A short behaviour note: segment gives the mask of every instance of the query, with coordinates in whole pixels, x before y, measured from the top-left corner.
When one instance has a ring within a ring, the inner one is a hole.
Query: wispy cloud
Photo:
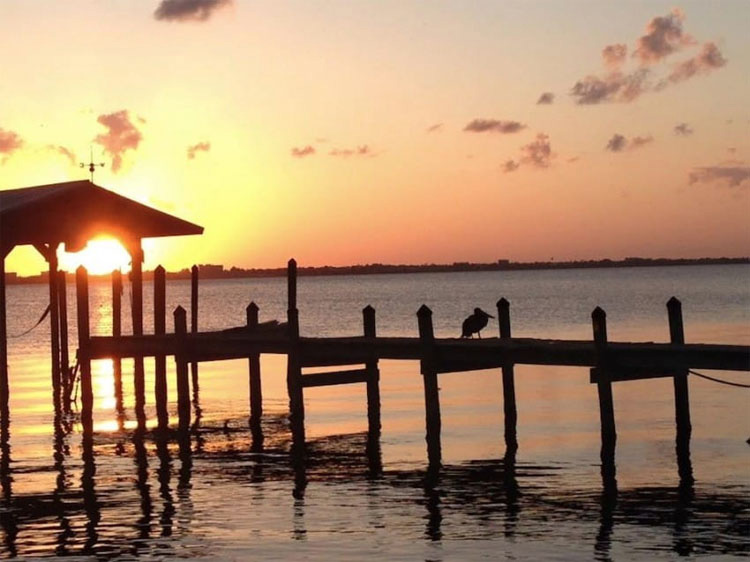
[[[303,158],[312,155],[316,154],[316,150],[312,145],[307,145],[303,147],[293,147],[291,150],[291,156],[298,158]]]
[[[606,73],[600,74],[591,74],[577,81],[571,89],[570,93],[579,105],[586,105],[610,102],[628,103],[635,100],[645,93],[659,91],[666,87],[682,82],[700,74],[706,74],[723,66],[728,63],[714,42],[706,42],[698,54],[681,62],[671,68],[663,61],[672,54],[697,44],[691,36],[684,32],[682,26],[685,16],[678,9],[666,15],[653,18],[647,25],[645,33],[637,39],[632,55],[639,62],[635,68],[628,69],[624,68],[627,61],[628,46],[623,43],[607,45],[601,52]]]
[[[208,20],[216,10],[233,4],[233,0],[162,0],[154,13],[154,18],[158,20],[171,21],[198,21],[200,22]]]
[[[124,153],[129,150],[136,150],[142,139],[142,134],[132,122],[127,109],[109,114],[100,115],[96,120],[107,129],[106,133],[98,135],[93,141],[101,145],[104,149],[113,159],[111,168],[113,172],[117,172],[121,167]]]
[[[443,127],[443,123],[437,123],[425,129],[427,130],[425,131],[429,133],[441,131]]]
[[[64,146],[60,145],[47,145],[47,149],[51,150],[65,157],[69,161],[71,165],[76,165],[76,159],[75,155],[72,150]]]
[[[537,104],[545,105],[548,104],[552,104],[554,101],[554,93],[550,92],[543,92],[538,99],[536,103]]]
[[[511,159],[506,161],[503,165],[503,170],[505,173],[509,173],[514,171],[518,169],[520,167],[520,163]]]
[[[606,102],[629,102],[634,100],[649,88],[647,80],[649,74],[647,69],[639,69],[631,73],[624,73],[617,71],[601,77],[594,75],[588,76],[576,83],[571,90],[571,95],[576,99],[576,103],[582,105],[596,104]]]
[[[602,56],[605,66],[613,70],[618,70],[626,60],[627,52],[627,44],[613,44],[611,45],[607,45],[602,51]]]
[[[9,155],[23,146],[24,142],[23,140],[16,132],[7,130],[0,128],[0,154]]]
[[[693,57],[681,62],[675,66],[671,73],[667,76],[666,81],[662,81],[659,86],[664,87],[667,82],[674,84],[684,81],[700,74],[707,74],[726,65],[727,61],[716,45],[712,42],[707,42],[702,47],[701,51]]]
[[[654,17],[646,26],[646,32],[637,41],[633,54],[643,65],[651,65],[659,62],[669,55],[694,42],[692,38],[683,32],[682,25],[685,18],[683,12],[678,9],[673,9],[671,13],[665,16]]]
[[[730,187],[739,187],[746,188],[750,187],[750,166],[733,166],[717,165],[719,166],[697,167],[692,169],[689,174],[689,182],[691,185],[697,183],[724,183]]]
[[[464,127],[464,131],[477,133],[486,132],[493,132],[505,134],[518,132],[527,126],[517,121],[504,120],[488,119],[477,118],[471,121]]]
[[[636,136],[628,140],[625,136],[615,132],[606,145],[604,149],[613,152],[620,152],[626,149],[631,150],[639,148],[654,141],[654,139],[651,135],[643,136]]]
[[[187,158],[191,160],[196,158],[196,152],[206,152],[210,151],[211,147],[210,142],[204,141],[198,143],[194,145],[188,146],[187,151]]]
[[[676,135],[683,136],[688,136],[693,134],[693,130],[687,123],[683,122],[676,125],[673,130]]]
[[[550,166],[552,158],[556,155],[552,152],[549,136],[543,133],[538,133],[535,139],[521,148],[521,154],[520,162],[538,168],[546,168]]]
[[[329,155],[337,157],[343,157],[345,158],[355,156],[366,156],[373,157],[376,155],[368,145],[361,145],[357,147],[352,149],[347,148],[341,149],[338,148],[330,150]]]

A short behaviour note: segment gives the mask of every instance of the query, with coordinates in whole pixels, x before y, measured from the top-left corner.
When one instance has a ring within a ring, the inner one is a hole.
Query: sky
[[[750,5],[744,0],[672,2],[651,1],[418,1],[80,0],[2,0],[0,7],[0,190],[88,178],[79,162],[104,162],[95,173],[96,184],[206,227],[203,236],[144,240],[146,269],[161,264],[171,271],[202,262],[242,267],[282,267],[291,256],[304,266],[374,263],[432,263],[626,258],[750,256]],[[31,275],[46,267],[34,250],[22,246],[8,256],[7,270]],[[60,254],[63,265],[74,268],[74,258]]]

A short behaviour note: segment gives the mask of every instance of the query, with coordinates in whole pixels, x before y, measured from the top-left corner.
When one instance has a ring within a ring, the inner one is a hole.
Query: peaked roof
[[[109,235],[125,241],[143,238],[199,234],[203,232],[202,227],[157,210],[98,186],[87,180],[0,191],[0,245],[8,249],[16,245],[56,243],[63,242],[74,248],[80,248],[90,239],[99,235]]]

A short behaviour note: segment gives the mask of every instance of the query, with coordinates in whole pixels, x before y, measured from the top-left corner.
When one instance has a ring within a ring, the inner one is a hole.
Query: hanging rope
[[[732,382],[716,378],[691,370],[689,370],[689,373],[702,378],[715,382],[722,384],[743,388],[750,388],[750,385]]]
[[[25,331],[19,334],[13,335],[8,335],[7,338],[19,338],[24,336],[30,333],[42,323],[50,312],[52,304],[49,304],[39,319],[32,327]]]

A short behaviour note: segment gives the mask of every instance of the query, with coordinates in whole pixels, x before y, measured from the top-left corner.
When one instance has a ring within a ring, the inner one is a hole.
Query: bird
[[[487,325],[489,318],[494,318],[493,316],[485,312],[479,308],[475,308],[473,314],[469,316],[463,321],[461,338],[472,337],[475,332],[481,337],[480,331]]]

